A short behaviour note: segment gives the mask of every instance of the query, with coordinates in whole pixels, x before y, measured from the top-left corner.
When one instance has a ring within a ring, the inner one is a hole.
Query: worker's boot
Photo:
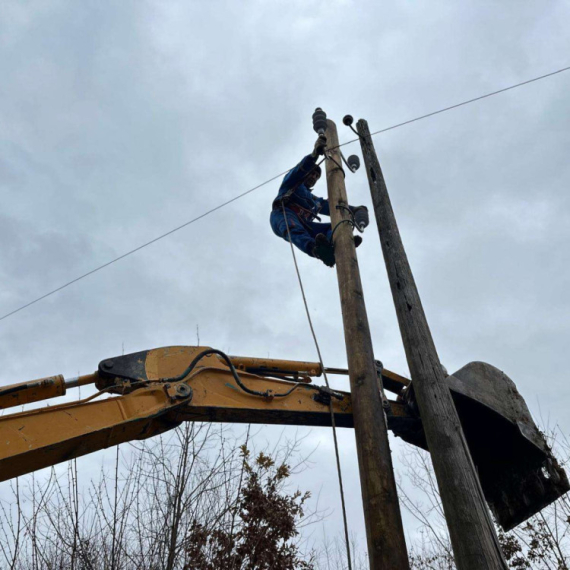
[[[334,267],[335,261],[334,249],[332,245],[328,239],[324,234],[318,234],[315,239],[315,245],[312,252],[314,257],[318,258],[326,265],[330,267]]]

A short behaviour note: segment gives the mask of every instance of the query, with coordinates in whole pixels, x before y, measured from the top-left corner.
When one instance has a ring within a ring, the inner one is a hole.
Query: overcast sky
[[[347,0],[221,1],[28,2],[4,0],[0,4],[0,316],[16,308],[293,166],[313,148],[312,113],[318,105],[338,124],[341,142],[355,137],[341,123],[344,113],[367,119],[373,131],[570,65],[569,5],[568,1],[356,2]],[[538,420],[570,432],[568,364],[570,305],[570,161],[570,76],[569,72],[377,136],[375,141],[408,255],[442,362],[451,373],[474,359],[495,364],[514,380]],[[171,344],[195,344],[198,324],[201,342],[234,354],[316,360],[288,245],[273,235],[267,220],[280,181],[275,181],[188,227],[0,322],[0,385],[60,373],[69,376],[93,371],[105,357]],[[407,376],[408,371],[377,235],[371,224],[358,253],[376,355],[387,367]],[[299,263],[326,366],[346,365],[336,272],[299,254]],[[319,467],[300,475],[294,482],[336,510],[326,523],[332,535],[340,530],[340,513],[330,429],[301,428],[307,452],[320,445],[313,457]],[[344,430],[340,439],[351,531],[364,535],[353,432]],[[346,177],[350,203],[372,205],[364,171]],[[99,454],[77,462],[88,478],[87,466],[101,460]],[[402,442],[392,440],[397,473]],[[334,379],[336,387],[348,388],[348,380]],[[327,195],[323,180],[314,193]],[[346,153],[361,153],[354,143]],[[271,440],[278,429],[262,434]]]

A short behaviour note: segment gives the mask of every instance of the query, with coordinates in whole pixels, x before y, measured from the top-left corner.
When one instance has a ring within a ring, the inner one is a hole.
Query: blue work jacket
[[[329,204],[327,199],[314,196],[310,189],[302,182],[304,178],[315,165],[316,161],[312,155],[306,155],[297,166],[290,170],[284,178],[279,190],[277,197],[272,204],[274,209],[281,208],[279,198],[281,198],[291,190],[287,204],[295,204],[306,210],[310,219],[313,219],[320,214],[330,216]]]

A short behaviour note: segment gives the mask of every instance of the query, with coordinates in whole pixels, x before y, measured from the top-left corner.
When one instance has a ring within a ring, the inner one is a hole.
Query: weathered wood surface
[[[404,346],[434,468],[449,530],[456,563],[459,570],[507,569],[490,515],[487,509],[482,491],[450,392],[445,383],[443,372],[400,235],[380,165],[374,149],[366,121],[360,120],[357,124],[365,163],[383,252]]]
[[[406,570],[409,565],[388,439],[386,423],[380,395],[369,327],[351,225],[342,222],[334,234],[336,261],[352,397],[353,415],[360,474],[370,566],[374,569]],[[338,165],[330,160],[326,161],[328,195],[333,229],[340,221],[350,219],[349,213],[335,206],[348,206],[343,173],[338,164],[342,164],[339,150],[335,149],[330,153]],[[327,121],[327,146],[333,149],[338,146],[338,137],[335,123]]]

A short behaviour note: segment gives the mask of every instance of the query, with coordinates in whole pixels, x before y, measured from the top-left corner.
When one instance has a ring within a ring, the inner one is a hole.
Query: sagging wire
[[[351,218],[349,219],[345,219],[338,222],[335,226],[332,231],[330,241],[332,245],[333,242],[333,238],[336,231],[339,226],[344,223],[348,223],[354,230],[355,228],[361,233],[363,233],[363,229],[360,228],[356,222],[355,215],[353,211],[349,207],[342,205],[337,205],[336,208],[338,210],[346,210]]]
[[[336,210],[345,210],[351,218],[349,219],[345,219],[338,222],[332,230],[330,240],[329,240],[331,245],[334,245],[334,235],[339,226],[344,223],[348,223],[354,231],[355,228],[362,234],[364,230],[356,223],[355,212],[349,207],[341,204],[336,206]],[[325,158],[322,160],[331,160],[341,171],[346,178],[346,174],[344,170],[332,156],[332,155],[327,153],[327,150],[333,150],[339,147],[335,147],[332,149],[325,147],[324,156]]]
[[[340,169],[342,173],[344,178],[346,178],[346,174],[341,164],[340,164],[333,158],[331,154],[327,154],[326,151],[329,150],[334,150],[339,147],[336,147],[329,149],[325,147],[324,159],[320,162],[322,162],[325,160],[329,160],[333,162]]]
[[[331,233],[330,243],[332,244],[334,243],[333,238],[336,231],[338,227],[345,223],[349,224],[354,230],[355,225],[353,221],[349,219],[345,219],[338,222],[333,229]]]

